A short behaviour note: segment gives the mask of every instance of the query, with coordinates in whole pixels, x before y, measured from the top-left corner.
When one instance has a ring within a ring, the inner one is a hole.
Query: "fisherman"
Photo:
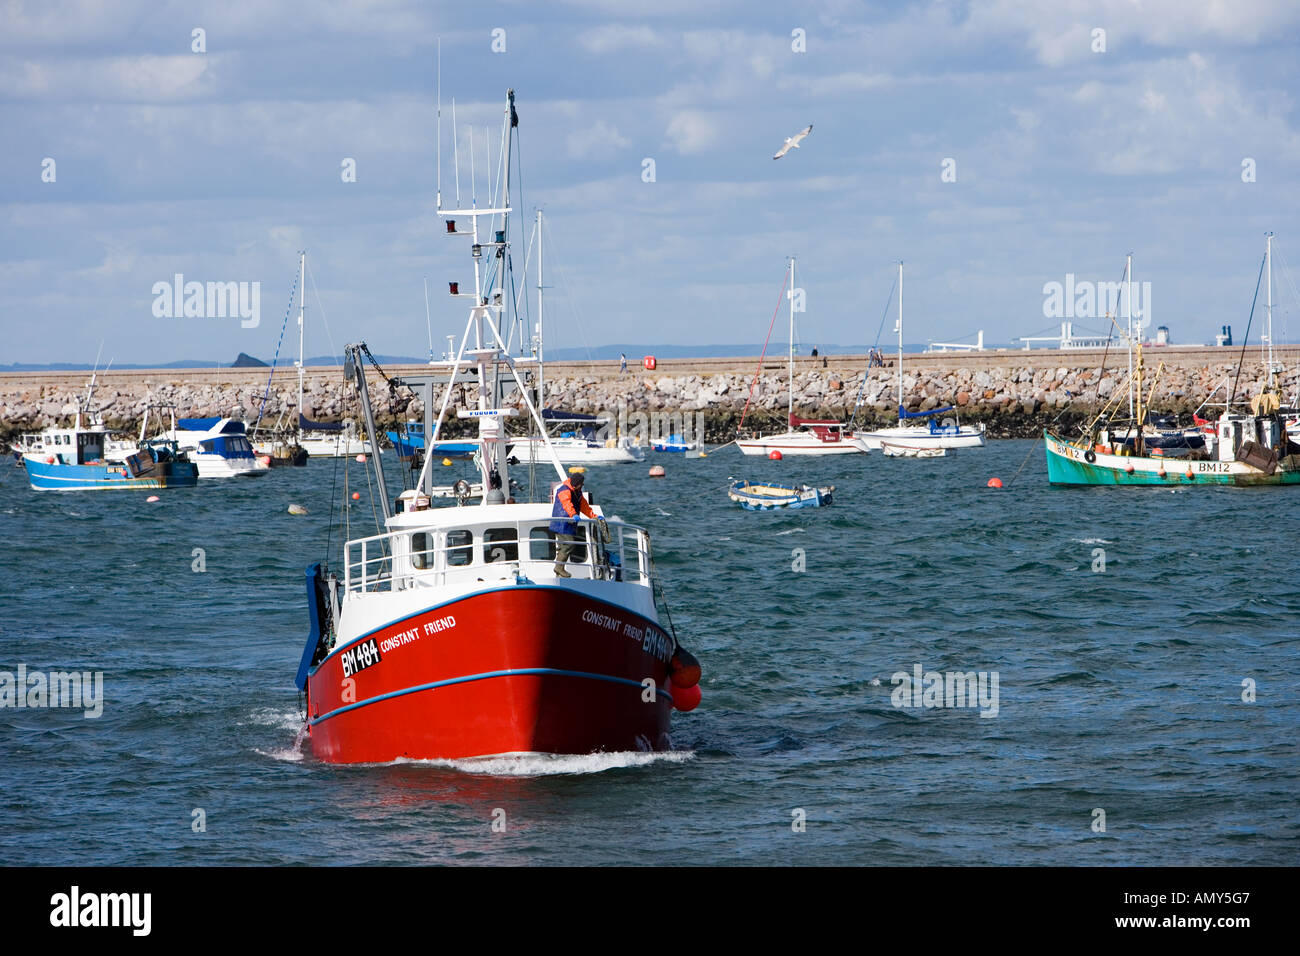
[[[552,521],[549,527],[557,536],[556,562],[554,566],[555,576],[565,578],[572,577],[565,568],[565,564],[578,541],[578,523],[575,519],[580,513],[590,518],[597,517],[581,493],[586,475],[581,471],[575,471],[558,487],[554,497],[552,517],[556,519]]]

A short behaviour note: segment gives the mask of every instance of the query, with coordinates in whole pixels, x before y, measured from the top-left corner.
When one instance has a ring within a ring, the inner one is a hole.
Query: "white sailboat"
[[[985,443],[985,427],[983,423],[962,426],[957,422],[955,405],[912,414],[906,410],[903,391],[903,264],[900,260],[898,283],[898,316],[896,326],[898,341],[898,358],[897,365],[899,422],[897,426],[858,432],[855,439],[864,450],[885,450],[886,443],[891,446],[890,452],[892,457],[938,457],[919,454],[926,450],[982,447]],[[906,424],[907,419],[929,418],[928,424]],[[940,421],[937,416],[953,412],[954,418]]]
[[[790,301],[789,320],[789,367],[790,377],[787,416],[788,430],[781,434],[736,440],[736,445],[745,456],[769,456],[775,451],[782,455],[811,456],[850,454],[859,454],[867,450],[855,438],[851,429],[846,428],[843,423],[831,420],[807,420],[797,417],[793,412],[794,371],[795,257],[789,257],[790,287],[786,293]]]
[[[299,340],[299,356],[295,364],[298,377],[298,392],[296,442],[290,442],[286,433],[272,439],[255,443],[257,453],[275,458],[292,457],[294,444],[309,457],[353,457],[359,454],[371,454],[371,444],[358,435],[355,424],[352,420],[336,423],[315,422],[307,418],[304,412],[305,340],[305,262],[306,254],[304,250],[300,254],[300,309],[298,318]]]
[[[552,449],[562,465],[597,465],[634,463],[644,461],[645,451],[623,434],[607,437],[611,424],[610,420],[599,416],[571,413],[546,408],[544,394],[544,369],[542,335],[543,281],[542,235],[543,229],[543,212],[539,209],[536,215],[536,232],[538,255],[537,299],[538,317],[533,349],[536,360],[536,379],[537,401],[543,423],[554,423],[561,426],[561,435],[549,435],[549,451],[547,437],[525,436],[512,439],[508,450],[510,455],[520,462],[537,462],[548,461]]]

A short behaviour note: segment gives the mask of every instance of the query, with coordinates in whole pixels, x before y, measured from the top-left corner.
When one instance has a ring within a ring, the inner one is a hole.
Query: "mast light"
[[[454,296],[459,295],[459,282],[449,282],[450,295]]]

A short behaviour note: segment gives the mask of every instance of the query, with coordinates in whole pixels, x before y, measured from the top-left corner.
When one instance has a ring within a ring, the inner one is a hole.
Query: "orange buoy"
[[[361,496],[360,496],[359,492],[354,492],[351,497],[353,501],[359,501]]]
[[[146,499],[147,503],[154,503],[160,500],[159,496],[153,495]]]
[[[655,356],[651,355],[648,355],[643,358],[643,367],[647,370],[655,370],[657,363]]]
[[[1131,463],[1126,466],[1125,470],[1127,474],[1132,475],[1134,472],[1134,467]]]
[[[1167,477],[1167,473],[1162,466],[1157,473],[1159,478],[1163,479]]]
[[[49,455],[46,459],[46,464],[55,464],[56,460],[55,455]]]
[[[355,460],[359,463],[365,463],[367,459],[364,453],[362,453],[357,455]]]
[[[701,677],[701,667],[699,662],[692,653],[678,646],[669,663],[670,678],[674,686],[681,688],[687,688],[697,685]]]
[[[702,700],[702,691],[698,684],[683,689],[674,683],[670,686],[674,709],[683,712],[688,712],[694,710]]]
[[[665,477],[666,473],[664,466],[660,465],[655,465],[650,468],[648,473],[649,477]]]
[[[992,477],[987,483],[987,487],[994,488],[1000,488],[1004,486],[1000,478],[996,477]]]
[[[1185,475],[1186,479],[1190,481],[1194,480],[1195,476],[1193,471],[1189,468]]]
[[[265,467],[270,467],[272,463],[271,457],[267,455],[264,455],[259,458],[260,463]]]
[[[783,459],[782,453],[777,449],[773,449],[768,453],[768,458],[771,460],[778,461]]]

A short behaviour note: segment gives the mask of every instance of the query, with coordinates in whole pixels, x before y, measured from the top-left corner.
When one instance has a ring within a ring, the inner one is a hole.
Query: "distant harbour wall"
[[[547,363],[547,406],[575,412],[607,415],[648,439],[683,424],[689,433],[701,421],[710,444],[731,440],[749,400],[745,429],[784,427],[790,373],[780,356],[767,359],[755,380],[756,358],[665,361],[650,371],[637,364],[621,375],[615,362]],[[924,354],[904,357],[903,402],[913,412],[954,404],[961,422],[985,422],[990,437],[1031,437],[1052,422],[1067,428],[1096,414],[1119,393],[1127,394],[1127,353],[1075,353],[1045,350],[1026,352]],[[147,405],[173,404],[179,417],[233,416],[253,424],[261,411],[263,428],[296,424],[297,380],[294,370],[277,371],[268,390],[266,370],[198,369],[112,372],[101,376],[92,403],[111,429],[135,432]],[[847,420],[855,415],[862,424],[891,422],[897,418],[897,378],[892,357],[867,370],[866,357],[799,358],[796,367],[794,409],[802,417]],[[1238,376],[1239,349],[1147,349],[1145,383],[1156,411],[1189,413],[1209,398],[1223,402],[1222,384]],[[84,372],[0,373],[0,440],[11,441],[22,432],[71,423],[90,374]],[[305,378],[303,408],[310,419],[326,422],[361,418],[355,390],[344,384],[340,368],[310,368]],[[423,415],[422,402],[407,389],[392,390],[373,369],[369,371],[370,390],[380,428]],[[1246,350],[1237,385],[1238,397],[1254,395],[1264,386],[1266,372],[1257,347]],[[1283,396],[1294,398],[1299,380],[1300,347],[1278,349]],[[474,425],[462,420],[450,420],[447,436],[466,434]],[[385,368],[390,376],[428,372],[427,366]]]

